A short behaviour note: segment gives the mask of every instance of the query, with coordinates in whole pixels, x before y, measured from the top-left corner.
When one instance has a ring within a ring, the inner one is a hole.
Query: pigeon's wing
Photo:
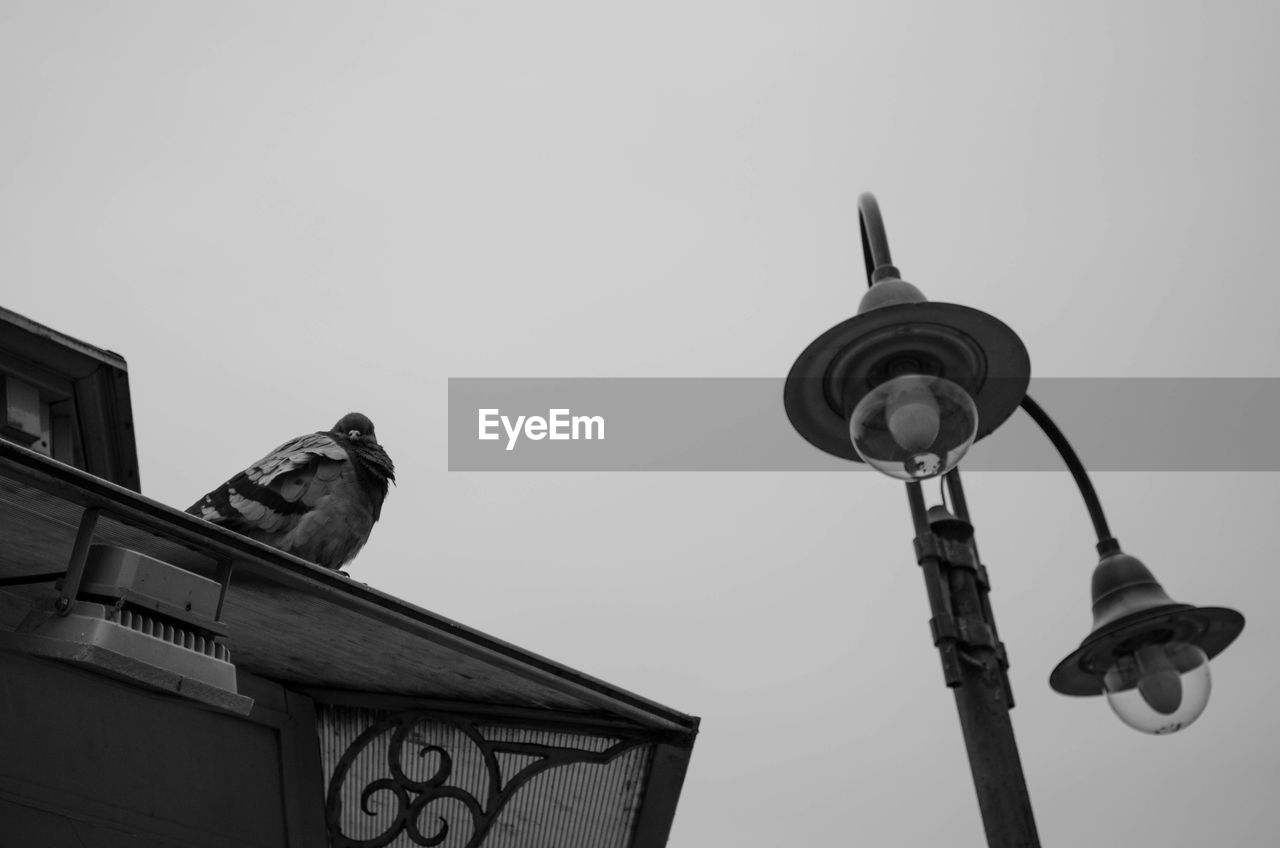
[[[331,485],[348,471],[350,461],[346,449],[326,433],[313,433],[287,442],[207,495],[187,510],[191,514],[270,544],[293,531],[326,496]]]

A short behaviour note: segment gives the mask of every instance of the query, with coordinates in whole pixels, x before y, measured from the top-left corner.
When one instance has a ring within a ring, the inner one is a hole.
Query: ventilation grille
[[[204,635],[174,626],[170,623],[144,614],[135,610],[121,609],[116,624],[120,626],[223,662],[230,662],[229,652],[226,646]]]

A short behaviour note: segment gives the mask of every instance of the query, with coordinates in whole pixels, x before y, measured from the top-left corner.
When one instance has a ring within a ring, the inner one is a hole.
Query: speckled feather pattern
[[[351,560],[367,542],[394,477],[394,465],[385,450],[377,443],[370,420],[354,412],[341,419],[332,430],[300,436],[285,443],[192,505],[187,512],[327,568],[338,569]]]

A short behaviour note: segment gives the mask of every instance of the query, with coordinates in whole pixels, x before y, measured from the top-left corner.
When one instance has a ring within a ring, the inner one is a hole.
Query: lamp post
[[[977,553],[958,465],[972,443],[992,433],[1021,406],[1048,437],[1077,483],[1095,529],[1100,560],[1093,574],[1094,628],[1079,647],[1054,669],[1049,684],[1062,694],[1083,696],[1103,694],[1123,722],[1148,733],[1170,733],[1187,726],[1203,711],[1209,692],[1208,660],[1228,646],[1243,629],[1244,617],[1234,610],[1175,604],[1141,562],[1121,551],[1082,463],[1046,412],[1027,395],[1031,364],[1024,344],[1008,326],[988,314],[960,305],[931,302],[893,266],[878,204],[871,194],[859,197],[860,228],[869,286],[856,315],[820,335],[797,357],[785,384],[784,403],[790,422],[805,439],[826,453],[867,464],[905,483],[915,532],[915,555],[924,575],[931,613],[930,625],[946,684],[954,694],[988,842],[990,846],[1039,846],[1036,828],[1009,715],[1013,702],[1007,674],[1008,664],[987,595],[991,583]],[[919,481],[943,475],[952,508],[926,506]]]

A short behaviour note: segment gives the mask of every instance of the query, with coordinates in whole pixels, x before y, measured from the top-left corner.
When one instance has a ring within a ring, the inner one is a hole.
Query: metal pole
[[[958,471],[951,471],[945,481],[958,517],[939,507],[926,509],[919,482],[906,483],[916,537],[917,560],[924,574],[932,615],[930,626],[941,658],[946,685],[953,690],[988,844],[992,848],[1040,848],[1027,789],[1009,714],[1014,702],[1006,674],[1007,660],[987,597],[989,586],[985,569],[979,561]],[[873,195],[866,193],[858,198],[861,237],[869,287],[886,277],[901,277],[892,261],[881,213]]]
[[[906,483],[916,537],[917,558],[925,575],[932,614],[931,629],[942,660],[945,681],[953,690],[988,844],[992,848],[1040,848],[1038,837],[1009,713],[1013,703],[1005,672],[1007,662],[985,597],[988,586],[985,570],[977,559],[971,524],[939,507],[926,510],[919,482]],[[963,505],[958,476],[948,482],[954,500]]]

